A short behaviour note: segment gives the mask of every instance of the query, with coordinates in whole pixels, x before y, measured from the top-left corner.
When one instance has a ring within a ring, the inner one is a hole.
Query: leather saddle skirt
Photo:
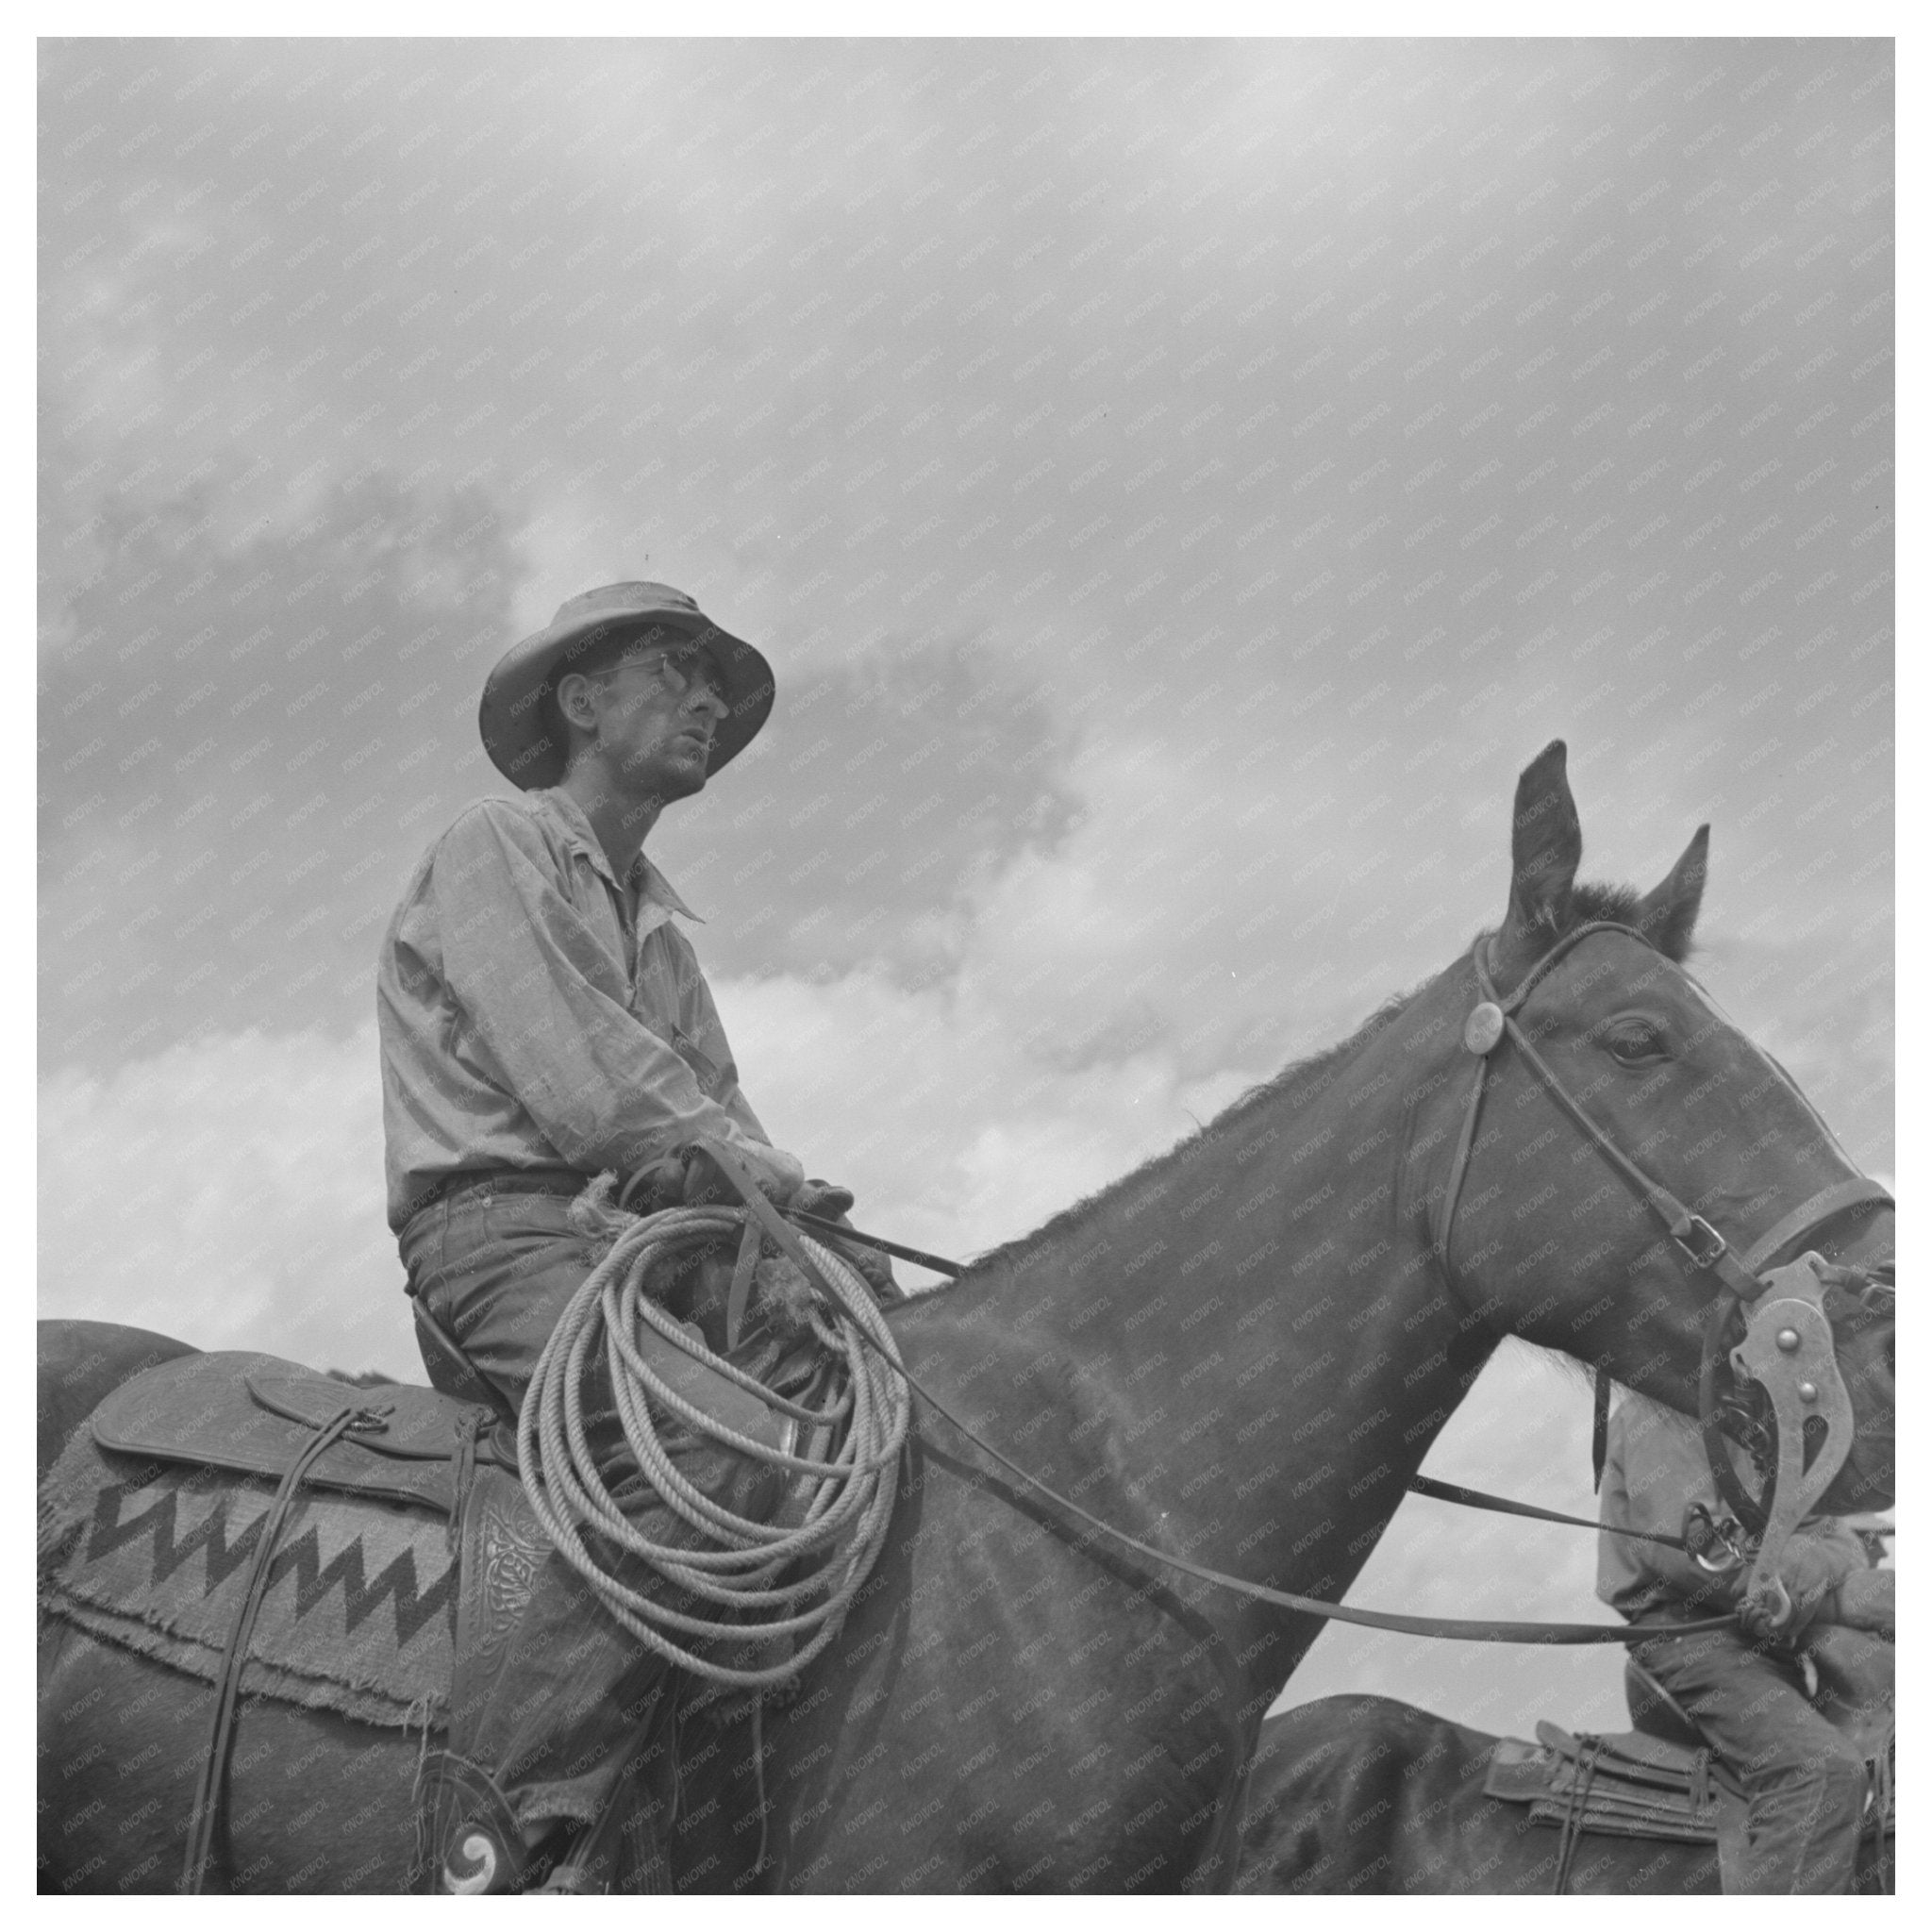
[[[1533,1822],[1560,1824],[1574,1817],[1580,1792],[1582,1829],[1622,1836],[1709,1844],[1718,1840],[1720,1800],[1741,1795],[1736,1780],[1705,1750],[1694,1750],[1635,1731],[1581,1740],[1548,1723],[1538,1723],[1536,1742],[1499,1739],[1484,1783],[1485,1795],[1529,1804]]]
[[[1637,1731],[1578,1738],[1552,1724],[1538,1723],[1536,1741],[1499,1739],[1484,1781],[1485,1795],[1528,1805],[1531,1821],[1617,1836],[1693,1843],[1719,1843],[1742,1827],[1743,1800],[1740,1783],[1707,1749],[1695,1749]],[[1868,1814],[1868,1825],[1889,1823],[1889,1815]]]
[[[358,1411],[348,1434],[323,1452],[304,1477],[308,1487],[426,1507],[448,1517],[460,1506],[458,1464],[465,1440],[474,1442],[475,1462],[517,1475],[515,1431],[488,1408],[420,1385],[391,1383],[363,1388],[263,1353],[209,1351],[160,1363],[121,1386],[94,1410],[90,1425],[96,1444],[111,1453],[279,1479],[313,1441],[316,1432],[346,1406]],[[822,1397],[839,1366],[809,1342],[760,1338],[734,1353],[735,1364],[795,1401]],[[760,1407],[756,1427],[784,1452],[825,1453],[826,1432],[808,1429]],[[812,1494],[808,1481],[790,1481],[774,1514],[781,1524],[801,1521]]]
[[[150,1369],[115,1391],[93,1412],[91,1427],[99,1447],[119,1454],[279,1479],[314,1441],[316,1431],[347,1406],[358,1411],[349,1434],[324,1451],[306,1474],[308,1487],[425,1507],[448,1516],[458,1507],[457,1465],[468,1441],[476,1462],[516,1472],[515,1438],[490,1410],[416,1385],[359,1387],[264,1354],[216,1352],[183,1357]]]

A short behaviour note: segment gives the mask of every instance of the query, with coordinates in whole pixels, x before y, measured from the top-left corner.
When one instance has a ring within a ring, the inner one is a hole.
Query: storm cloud
[[[1116,1175],[1444,963],[1504,910],[1514,776],[1550,738],[1568,740],[1591,874],[1653,884],[1706,820],[1715,828],[1697,967],[1727,1009],[1785,1061],[1865,1166],[1890,1173],[1892,1143],[1892,62],[1884,42],[87,42],[42,43],[39,783],[42,1311],[136,1320],[197,1340],[407,1372],[415,1359],[383,1211],[372,1000],[375,946],[410,865],[467,799],[501,789],[473,722],[489,666],[572,593],[617,578],[673,582],[774,660],[777,706],[754,749],[653,833],[651,853],[706,922],[693,928],[756,1107],[809,1168],[856,1187],[865,1221],[938,1250],[983,1250]],[[1513,1354],[1494,1366],[1437,1453],[1450,1474],[1587,1508],[1587,1406],[1574,1384]],[[1450,1613],[1477,1543],[1513,1614],[1587,1613],[1589,1557],[1491,1541],[1411,1503],[1360,1588]],[[1524,1724],[1536,1685],[1579,1710],[1578,1664],[1387,1662],[1383,1688],[1454,1681],[1474,1721]]]

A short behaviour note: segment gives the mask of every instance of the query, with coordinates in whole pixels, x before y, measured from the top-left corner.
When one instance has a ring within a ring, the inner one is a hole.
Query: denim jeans
[[[591,1821],[607,1794],[629,1740],[622,1735],[624,1708],[635,1710],[669,1666],[639,1644],[591,1598],[561,1557],[552,1552],[539,1567],[517,1642],[526,1664],[492,1686],[486,1708],[466,1714],[466,1742],[472,1758],[498,1781],[521,1824],[533,1835],[551,1818]],[[474,1191],[432,1204],[408,1222],[398,1242],[413,1291],[478,1370],[520,1412],[540,1356],[561,1314],[600,1258],[599,1244],[572,1227],[563,1197]],[[600,1349],[585,1398],[587,1434],[601,1476],[641,1534],[661,1544],[691,1546],[699,1535],[656,1498],[626,1449]],[[763,1519],[775,1504],[780,1480],[766,1466],[724,1448],[653,1404],[658,1437],[685,1479],[739,1514]],[[777,1441],[776,1419],[757,1400],[653,1333],[638,1337],[640,1352],[693,1404],[754,1439]],[[720,1614],[666,1584],[649,1591],[673,1607]],[[430,1381],[447,1389],[450,1371],[439,1357],[425,1349]],[[625,1580],[641,1589],[649,1585],[628,1568]]]
[[[571,1226],[569,1199],[536,1193],[491,1194],[480,1188],[432,1204],[407,1223],[398,1242],[412,1291],[482,1374],[520,1412],[543,1347],[568,1305],[600,1259],[600,1245]],[[774,1445],[780,1439],[773,1414],[764,1405],[651,1330],[634,1338],[644,1359],[690,1402],[741,1433]],[[585,1399],[592,1446],[618,1455],[623,1441],[600,1350]],[[682,1448],[708,1458],[717,1455],[669,1414],[657,1417],[660,1437],[683,1466]],[[439,1355],[424,1351],[431,1383],[446,1388],[450,1372]],[[710,1492],[713,1485],[686,1471],[687,1476]],[[679,1324],[693,1341],[701,1339],[694,1325]]]
[[[1866,1786],[1865,1766],[1857,1751],[1808,1703],[1791,1660],[1738,1630],[1717,1630],[1658,1639],[1640,1646],[1635,1655],[1686,1709],[1719,1757],[1740,1778],[1748,1804],[1748,1846],[1740,1891],[1775,1894],[1848,1892],[1852,1886]]]

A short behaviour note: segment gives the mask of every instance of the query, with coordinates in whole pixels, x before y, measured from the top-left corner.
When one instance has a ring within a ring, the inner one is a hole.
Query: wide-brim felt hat
[[[755,647],[717,627],[684,591],[658,583],[634,582],[600,587],[566,601],[544,629],[520,641],[498,661],[486,682],[479,710],[479,728],[486,750],[495,766],[523,791],[556,786],[563,777],[568,746],[556,708],[548,702],[559,679],[595,650],[614,641],[634,643],[695,641],[705,647],[718,668],[728,710],[714,728],[707,772],[712,776],[745,748],[767,720],[774,698],[774,681],[770,664]]]

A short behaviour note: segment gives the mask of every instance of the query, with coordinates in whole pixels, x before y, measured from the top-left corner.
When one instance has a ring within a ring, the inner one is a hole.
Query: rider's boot
[[[671,1668],[621,1629],[561,1557],[540,1544],[535,1552],[506,1535],[500,1520],[482,1526],[477,1541],[494,1545],[481,1589],[464,1592],[478,1607],[460,1635],[446,1747],[425,1754],[417,1780],[422,1889],[435,1892],[483,1893],[521,1890],[531,1877],[532,1854],[559,1832],[583,1829],[597,1820]]]
[[[466,1580],[458,1613],[456,1677],[445,1749],[426,1754],[418,1778],[419,1871],[425,1890],[509,1892],[540,1879],[532,1857],[563,1831],[567,1845],[557,1863],[572,1866],[572,1842],[598,1824],[647,1740],[646,1727],[668,1739],[671,1726],[653,1723],[675,1690],[671,1664],[623,1628],[564,1557],[550,1546],[518,1484],[499,1472],[480,1469],[460,1523]],[[775,1472],[701,1437],[667,1426],[659,1437],[682,1475],[726,1507],[755,1519],[770,1513],[783,1481]],[[612,1499],[646,1540],[661,1544],[692,1543],[696,1534],[666,1507],[633,1464],[629,1475],[611,1479]],[[585,1538],[602,1569],[685,1611],[717,1611],[658,1582],[588,1531]]]

